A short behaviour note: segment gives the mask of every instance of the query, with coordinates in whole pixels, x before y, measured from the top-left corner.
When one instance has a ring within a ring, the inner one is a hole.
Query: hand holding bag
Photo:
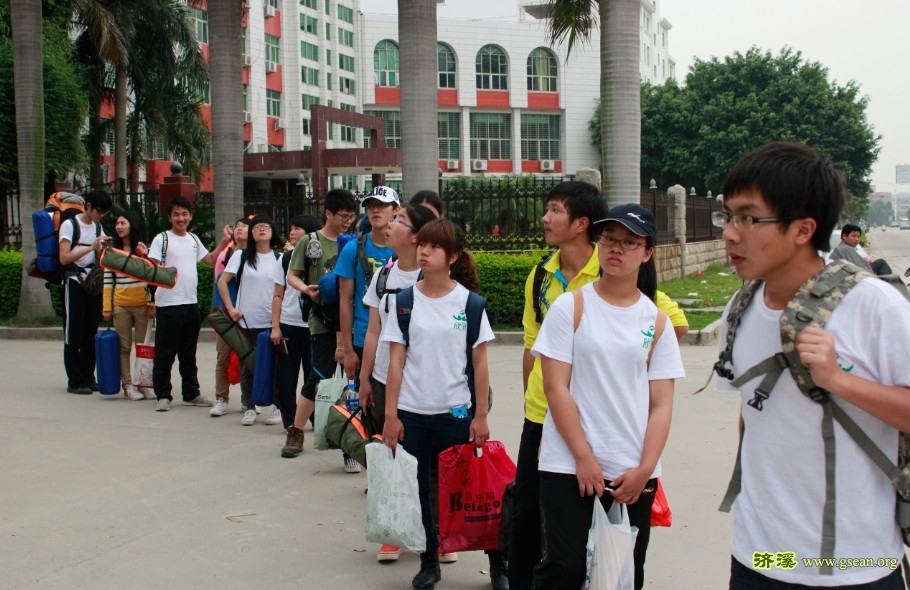
[[[135,353],[136,359],[133,366],[132,377],[132,384],[138,388],[145,388],[149,390],[153,388],[152,374],[155,352],[155,346],[152,340],[152,327],[153,321],[149,319],[145,336],[144,343],[137,342],[135,346]]]
[[[340,400],[349,381],[343,374],[342,368],[339,364],[333,378],[323,379],[318,383],[315,399],[314,422],[314,447],[318,450],[326,450],[331,448],[326,438],[326,429],[330,408]]]
[[[614,501],[608,513],[604,510],[601,500],[595,497],[592,524],[587,542],[586,571],[585,581],[582,590],[634,590],[634,547],[638,529],[630,526],[627,507]]]
[[[480,449],[473,443],[452,446],[439,454],[439,506],[440,548],[445,553],[479,550],[498,550],[503,496],[509,483],[515,479],[516,467],[500,441],[487,441]]]
[[[669,528],[672,524],[672,512],[669,506],[667,498],[665,494],[664,488],[659,477],[657,481],[654,500],[652,505],[651,520],[651,526],[656,527],[660,526]]]
[[[426,551],[426,533],[423,527],[418,491],[417,472],[417,460],[399,445],[393,455],[392,449],[382,443],[371,443],[366,446],[366,456],[369,464],[367,504],[364,533],[367,541],[383,544],[390,544],[417,552]]]
[[[237,354],[241,364],[251,372],[255,371],[255,346],[249,332],[232,319],[225,308],[219,306],[214,309],[206,316],[206,320],[209,324],[225,341],[231,350]]]

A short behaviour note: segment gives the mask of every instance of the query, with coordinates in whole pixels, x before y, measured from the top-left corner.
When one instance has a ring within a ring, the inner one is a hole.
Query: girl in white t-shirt
[[[650,514],[660,468],[659,459],[667,439],[671,417],[674,380],[684,374],[674,330],[667,318],[653,303],[656,287],[656,270],[653,258],[657,226],[651,212],[635,203],[612,208],[603,221],[598,251],[603,277],[575,292],[560,295],[550,308],[531,352],[541,358],[544,388],[550,408],[544,422],[539,461],[543,559],[534,569],[534,588],[580,588],[585,580],[586,546],[596,496],[607,511],[614,501],[627,505],[631,525],[639,528],[634,550],[635,589],[643,588],[643,569],[650,533]]]
[[[488,400],[487,395],[477,395],[475,406],[471,408],[471,396],[466,377],[466,307],[469,291],[478,288],[477,272],[472,257],[465,249],[464,232],[448,220],[437,220],[424,224],[417,234],[418,263],[425,276],[413,286],[413,302],[407,347],[395,314],[383,324],[380,342],[388,342],[390,359],[386,385],[385,424],[383,430],[383,442],[394,450],[399,443],[418,461],[418,481],[422,520],[426,535],[426,551],[421,554],[421,568],[412,582],[413,588],[432,588],[440,578],[439,559],[439,542],[431,506],[431,463],[432,453],[439,453],[454,445],[473,442],[480,447],[490,436],[487,422]],[[472,351],[475,392],[487,392],[489,382],[486,343],[495,338],[485,312],[482,316],[478,339]],[[490,552],[491,573],[505,574],[500,552]]]
[[[243,251],[232,256],[218,281],[218,289],[229,315],[247,329],[254,342],[259,333],[271,328],[271,312],[274,287],[272,272],[276,264],[280,264],[276,250],[282,246],[271,218],[264,215],[257,215],[250,220],[247,246]],[[244,414],[241,421],[241,425],[253,425],[256,419],[256,412],[252,399],[253,373],[241,365],[241,403]],[[228,284],[239,275],[236,305],[231,300]],[[281,422],[280,412],[276,409],[266,421],[267,425]]]

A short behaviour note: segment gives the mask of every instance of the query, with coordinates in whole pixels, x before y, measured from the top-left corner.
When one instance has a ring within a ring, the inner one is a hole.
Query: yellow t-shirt
[[[577,276],[567,283],[560,273],[560,251],[555,252],[544,264],[545,273],[540,288],[540,304],[541,314],[544,318],[550,305],[560,295],[568,291],[572,291],[598,279],[601,275],[596,244],[592,255]],[[525,419],[542,425],[548,408],[548,403],[544,393],[540,359],[536,357],[528,379],[528,384],[524,399]],[[526,349],[531,350],[540,328],[533,306],[533,282],[536,266],[528,276],[525,287],[525,303],[523,315],[524,345]],[[655,299],[656,306],[667,314],[674,327],[689,326],[683,310],[663,292],[657,291]]]

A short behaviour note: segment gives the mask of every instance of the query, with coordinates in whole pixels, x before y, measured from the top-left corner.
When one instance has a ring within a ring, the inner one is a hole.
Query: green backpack
[[[815,384],[807,368],[800,362],[795,343],[797,335],[806,327],[824,328],[833,311],[854,286],[867,277],[875,276],[851,264],[839,261],[826,266],[804,283],[780,316],[781,351],[735,377],[729,366],[736,334],[741,318],[762,281],[747,281],[734,298],[727,319],[727,336],[726,345],[713,369],[720,377],[728,379],[734,387],[739,387],[753,378],[764,375],[753,397],[747,404],[760,411],[784,370],[788,370],[802,393],[823,407],[822,430],[826,459],[825,474],[826,496],[822,525],[821,558],[832,558],[834,553],[835,521],[835,459],[834,420],[838,423],[868,456],[886,475],[896,489],[896,517],[902,532],[904,543],[910,546],[910,433],[900,432],[897,463],[883,452],[826,391]],[[741,489],[741,447],[743,434],[741,429],[739,445],[734,471],[719,510],[728,513]],[[879,277],[893,285],[910,301],[910,293],[898,275],[884,275]],[[834,569],[829,566],[819,568],[822,574],[831,575]]]

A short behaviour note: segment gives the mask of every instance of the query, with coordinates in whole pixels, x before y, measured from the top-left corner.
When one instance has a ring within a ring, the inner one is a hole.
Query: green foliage
[[[691,308],[708,307],[721,307],[725,305],[733,294],[742,286],[743,282],[731,269],[723,266],[711,266],[703,272],[702,276],[691,276],[671,281],[661,282],[658,288],[674,300],[689,300],[693,303],[679,303],[683,307]]]
[[[197,264],[198,282],[197,289],[197,299],[200,312],[204,321],[205,316],[210,312],[214,289],[214,269],[199,261]]]
[[[678,183],[686,187],[695,186],[699,194],[720,193],[725,175],[741,156],[762,144],[774,140],[794,141],[809,144],[831,159],[847,177],[850,199],[846,213],[852,218],[862,217],[869,192],[871,167],[878,157],[880,140],[867,119],[868,98],[852,80],[841,86],[828,79],[828,69],[819,63],[804,60],[801,53],[785,47],[777,56],[754,47],[744,54],[738,52],[723,59],[697,60],[690,68],[684,88],[672,80],[659,87],[643,83],[641,95],[642,125],[641,179],[655,178],[659,187],[668,187]],[[589,125],[594,143],[600,150],[600,117],[598,105]]]
[[[871,225],[886,225],[890,222],[893,212],[890,204],[882,201],[876,201],[870,203],[865,219]]]
[[[695,332],[701,330],[722,317],[722,312],[718,311],[702,310],[698,311],[694,310],[686,310],[686,316],[689,323],[689,332]]]
[[[486,310],[492,324],[503,324],[520,327],[524,304],[524,287],[531,270],[540,260],[541,256],[529,254],[515,256],[511,255],[493,254],[479,252],[474,254],[480,281],[480,293],[488,299]]]
[[[21,281],[22,263],[21,253],[10,249],[2,249],[0,253],[0,318],[7,318],[14,317],[17,311]]]

